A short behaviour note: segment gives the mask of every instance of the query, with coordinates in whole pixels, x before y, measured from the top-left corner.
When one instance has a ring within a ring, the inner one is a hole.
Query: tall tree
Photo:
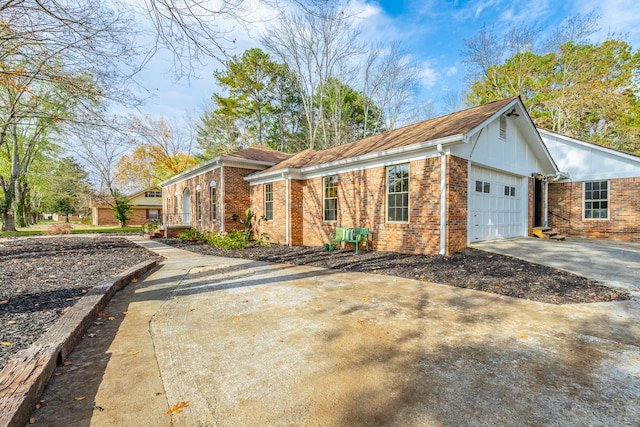
[[[88,181],[88,174],[80,164],[72,157],[64,157],[58,161],[55,169],[52,174],[52,185],[50,189],[53,195],[49,208],[55,212],[60,212],[66,215],[67,223],[69,220],[69,215],[82,212],[87,210],[90,192],[90,185]]]
[[[119,189],[140,190],[157,185],[161,182],[196,165],[198,160],[191,154],[192,136],[176,125],[172,126],[162,117],[155,119],[149,116],[140,117],[130,116],[130,130],[133,135],[132,143],[135,147],[131,153],[123,155],[117,162],[114,172],[115,176],[115,182]]]
[[[240,58],[234,56],[226,62],[225,70],[213,72],[217,82],[228,92],[228,96],[214,94],[215,102],[221,107],[216,111],[222,114],[242,118],[255,133],[258,145],[264,145],[265,124],[269,121],[269,116],[272,112],[270,108],[273,102],[274,92],[279,64],[271,60],[268,54],[257,48],[253,48],[245,51]]]
[[[330,6],[318,6],[313,13],[296,12],[285,14],[271,27],[263,38],[264,45],[286,64],[296,76],[296,82],[302,107],[307,148],[325,148],[335,144],[329,140],[331,133],[325,120],[326,116],[324,109],[325,103],[321,98],[327,94],[326,85],[334,78],[342,80],[350,66],[349,61],[356,58],[361,49],[358,39],[358,31],[343,10]]]

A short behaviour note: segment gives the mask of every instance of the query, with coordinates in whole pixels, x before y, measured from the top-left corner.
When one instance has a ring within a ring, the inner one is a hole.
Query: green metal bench
[[[359,244],[361,242],[365,242],[366,248],[368,252],[369,228],[354,228],[336,227],[335,233],[330,236],[330,243],[340,243],[340,247],[342,250],[342,243],[345,242],[351,243],[355,243],[355,253],[358,254]]]

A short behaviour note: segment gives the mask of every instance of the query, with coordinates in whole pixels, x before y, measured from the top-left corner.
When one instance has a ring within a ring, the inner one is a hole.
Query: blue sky
[[[443,97],[450,91],[459,92],[465,87],[467,70],[461,54],[465,40],[477,34],[485,24],[499,31],[514,25],[530,24],[535,21],[543,28],[543,37],[550,33],[568,17],[595,11],[600,14],[599,25],[601,31],[593,36],[594,41],[603,40],[608,33],[624,34],[626,39],[636,50],[640,48],[640,7],[635,0],[521,0],[517,1],[509,0],[351,0],[348,7],[359,16],[363,38],[374,41],[395,40],[401,41],[421,70],[421,101],[432,101],[437,114],[444,109]],[[190,82],[182,81],[176,82],[168,71],[169,63],[165,57],[159,55],[151,61],[143,75],[144,81],[157,95],[141,108],[142,112],[155,116],[179,119],[187,112],[197,117],[215,90],[212,72],[221,65],[211,62],[198,71],[199,78]],[[238,40],[235,54],[240,55],[246,48],[261,47],[258,39],[260,32],[266,28],[268,21],[253,25],[249,32],[235,28],[233,33]],[[256,7],[256,15],[269,16],[274,12]]]

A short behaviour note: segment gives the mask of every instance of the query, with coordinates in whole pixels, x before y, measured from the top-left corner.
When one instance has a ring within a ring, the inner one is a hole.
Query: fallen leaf
[[[195,310],[195,309],[190,307],[190,308],[187,309],[187,312],[191,312]]]
[[[368,297],[364,297],[363,300],[365,301],[369,301],[369,298]]]
[[[1,342],[0,343],[1,345],[6,346],[10,346],[11,344],[11,342],[5,341]]]
[[[99,313],[98,311],[98,316],[102,317],[106,315],[107,313],[104,311],[100,311]]]
[[[235,321],[239,321],[239,317],[235,317],[231,320]]]
[[[131,283],[136,283],[138,280],[139,279],[133,278],[131,279]]]
[[[189,405],[189,402],[181,402],[177,404],[167,410],[167,415],[172,416],[175,414],[181,413],[183,408]]]
[[[29,424],[33,424],[37,423],[37,419],[33,417],[32,417],[30,418],[29,419]]]
[[[495,285],[494,287],[495,289],[499,289],[502,287],[499,285]]]
[[[47,309],[44,309],[40,312],[45,313],[46,313],[50,310]]]
[[[6,323],[10,324],[14,324],[17,322],[14,320],[10,320]]]
[[[264,296],[261,301],[264,302],[268,301],[267,300],[266,296],[265,298]]]
[[[138,351],[134,351],[130,353],[133,355],[136,355],[140,352]]]
[[[61,315],[63,315],[70,311],[71,307],[67,307],[63,309],[61,313]]]
[[[9,300],[2,300],[1,302],[0,300],[0,305],[9,303]]]
[[[123,311],[122,314],[124,315],[128,315],[128,311]]]
[[[74,397],[74,400],[77,401],[81,401],[85,399],[85,397],[83,396],[79,397]]]
[[[520,334],[519,332],[518,337],[524,339],[528,338],[528,335],[521,333]]]
[[[64,362],[63,362],[62,366],[70,366],[74,364],[70,361],[66,361]]]
[[[36,404],[35,409],[38,410],[44,406],[46,405],[44,404],[46,404],[44,400],[41,400]]]
[[[108,317],[108,320],[111,321],[115,320],[115,317],[111,316],[112,317]]]

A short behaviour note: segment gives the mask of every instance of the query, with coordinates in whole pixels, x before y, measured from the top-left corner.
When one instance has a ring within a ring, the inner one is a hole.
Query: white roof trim
[[[539,133],[549,135],[549,136],[564,140],[570,143],[573,143],[580,146],[609,154],[623,158],[629,160],[640,163],[640,157],[632,154],[623,152],[603,146],[578,139],[555,132],[540,128],[537,129]]]

